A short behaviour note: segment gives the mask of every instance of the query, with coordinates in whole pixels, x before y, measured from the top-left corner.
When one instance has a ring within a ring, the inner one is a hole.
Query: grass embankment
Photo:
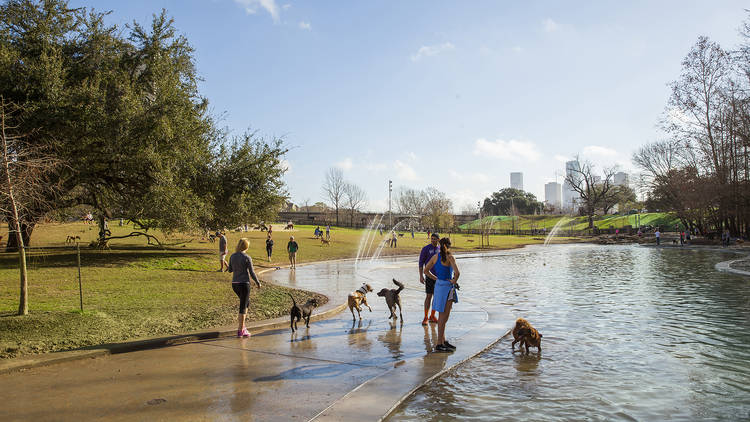
[[[488,216],[481,220],[490,223],[492,228],[496,230],[510,230],[514,227],[518,230],[533,230],[546,229],[548,233],[560,220],[564,219],[561,229],[565,230],[580,231],[588,229],[588,217],[584,216],[571,217],[565,216],[531,215],[525,215],[512,218],[508,216]],[[627,215],[616,215],[594,216],[594,226],[600,229],[621,228],[628,226],[636,227],[639,221],[642,226],[661,226],[662,230],[672,230],[675,224],[682,225],[678,218],[670,213],[642,213],[639,218],[637,214]],[[459,227],[463,229],[480,229],[480,221],[476,220]]]
[[[22,317],[14,315],[18,305],[18,262],[16,253],[0,253],[0,359],[26,354],[49,352],[105,343],[125,341],[141,337],[174,334],[200,329],[235,324],[238,301],[230,286],[231,275],[218,272],[218,244],[184,234],[166,237],[161,233],[152,233],[171,244],[164,249],[148,246],[145,238],[140,237],[112,240],[110,250],[88,249],[87,244],[96,238],[97,226],[78,223],[40,225],[34,232],[28,257],[30,314]],[[300,246],[298,263],[355,257],[364,230],[332,228],[330,246],[313,237],[314,226],[299,226],[293,231],[279,230],[284,225],[274,225],[274,257],[270,263],[266,260],[264,231],[232,232],[227,233],[230,252],[242,236],[250,239],[250,253],[258,270],[289,264],[285,245],[293,234]],[[259,290],[252,290],[249,320],[261,320],[286,315],[291,304],[287,292],[293,292],[298,303],[306,300],[311,294],[268,284]],[[414,240],[409,232],[398,238],[398,248],[384,248],[381,255],[416,254],[427,242],[426,233],[417,233]],[[511,248],[544,241],[540,238],[506,236],[492,236],[491,248]],[[64,241],[68,235],[80,236],[84,313],[79,313],[78,275],[75,247]],[[479,235],[452,235],[453,249],[459,251],[478,249]],[[115,236],[130,233],[134,228],[113,221],[110,228]],[[386,236],[372,236],[370,254]]]

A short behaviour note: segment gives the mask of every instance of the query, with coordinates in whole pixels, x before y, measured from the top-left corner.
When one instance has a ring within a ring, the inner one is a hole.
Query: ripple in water
[[[511,353],[509,341],[504,341],[425,387],[406,401],[390,421],[496,420],[513,421],[588,420],[748,420],[750,414],[750,281],[746,278],[716,272],[713,264],[735,256],[712,252],[618,246],[572,245],[527,249],[491,257],[464,259],[460,261],[465,297],[507,306],[514,315],[526,317],[544,334],[542,354]]]

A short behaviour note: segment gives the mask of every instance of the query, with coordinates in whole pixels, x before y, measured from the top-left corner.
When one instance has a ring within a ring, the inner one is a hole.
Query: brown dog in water
[[[377,294],[377,296],[384,297],[386,301],[388,307],[390,311],[389,319],[397,319],[396,312],[396,306],[398,306],[399,315],[403,323],[403,317],[401,311],[401,303],[399,293],[403,290],[405,286],[400,282],[393,278],[393,282],[399,289],[390,289],[384,288],[380,290]]]
[[[514,339],[512,343],[512,348],[514,348],[515,344],[520,342],[519,349],[525,345],[526,353],[529,353],[529,346],[537,347],[539,352],[541,352],[541,346],[540,346],[542,335],[526,320],[522,318],[518,318],[512,331]]]
[[[355,308],[361,321],[361,309],[360,305],[364,304],[372,312],[371,308],[367,302],[366,298],[366,294],[373,291],[372,287],[368,284],[365,283],[358,289],[348,295],[348,306],[352,314],[353,320],[357,320],[353,312]]]

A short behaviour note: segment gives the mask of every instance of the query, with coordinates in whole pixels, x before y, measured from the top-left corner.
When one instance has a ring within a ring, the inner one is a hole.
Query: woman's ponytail
[[[449,238],[445,237],[445,238],[440,239],[440,246],[441,264],[445,264],[449,263],[448,256],[450,253],[447,249],[446,245],[450,246],[451,243]]]

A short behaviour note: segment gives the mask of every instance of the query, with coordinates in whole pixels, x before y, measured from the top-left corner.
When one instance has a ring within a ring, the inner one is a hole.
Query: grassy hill
[[[578,216],[574,217],[554,215],[524,215],[513,218],[509,216],[488,216],[481,220],[492,225],[491,228],[497,230],[509,230],[513,228],[520,230],[544,229],[549,230],[555,226],[560,220],[564,219],[563,225],[566,230],[585,230],[588,226],[588,218],[584,216]],[[629,225],[636,227],[638,215],[617,215],[595,216],[594,225],[599,229],[614,228],[621,228]],[[644,213],[640,215],[640,225],[660,226],[664,230],[673,230],[675,224],[682,225],[675,215],[671,213]],[[476,220],[460,226],[461,229],[480,229],[480,220]]]

